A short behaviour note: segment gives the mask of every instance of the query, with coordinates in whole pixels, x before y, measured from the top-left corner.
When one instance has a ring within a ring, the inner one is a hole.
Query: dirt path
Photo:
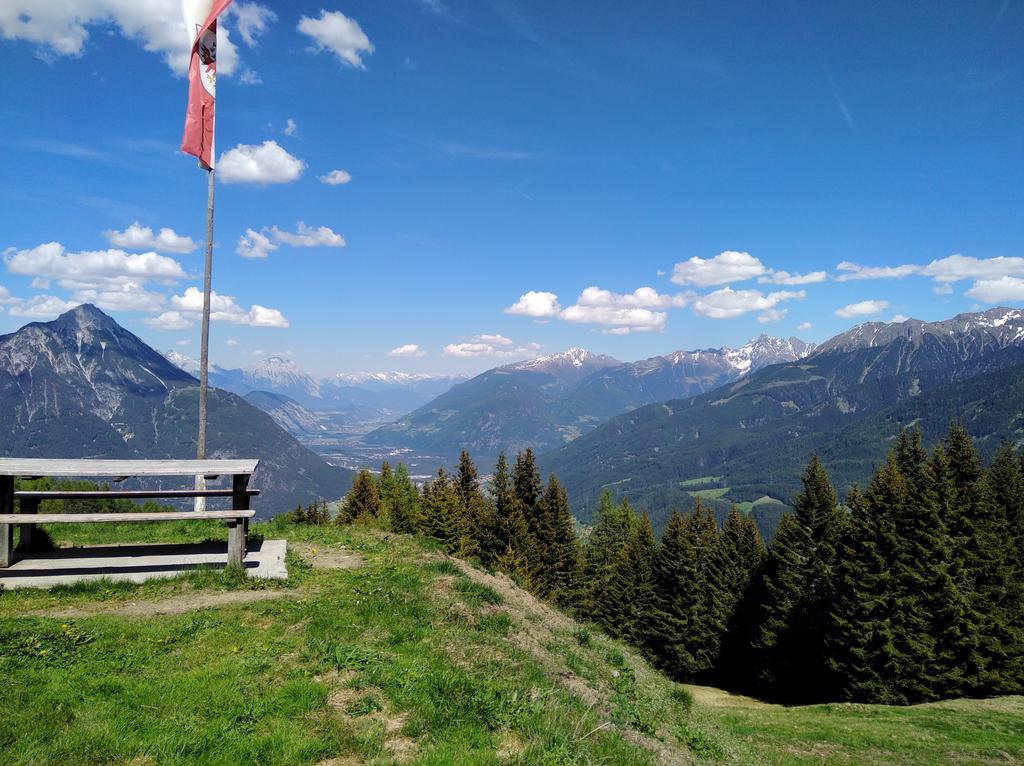
[[[193,593],[183,594],[160,600],[123,603],[94,603],[85,606],[27,612],[24,616],[37,616],[73,619],[100,615],[136,618],[143,618],[161,615],[171,615],[237,604],[244,604],[280,598],[292,598],[300,594],[299,590],[247,590],[205,593]]]

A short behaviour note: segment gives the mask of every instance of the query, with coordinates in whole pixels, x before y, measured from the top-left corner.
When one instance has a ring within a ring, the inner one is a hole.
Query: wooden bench
[[[249,481],[258,464],[259,460],[121,460],[0,458],[0,569],[12,566],[18,553],[30,551],[34,547],[35,529],[38,524],[166,521],[208,519],[225,521],[229,529],[227,560],[229,564],[241,565],[245,558],[248,522],[256,513],[250,509],[250,499],[258,495],[260,491],[247,488]],[[46,477],[111,478],[116,482],[132,477],[199,477],[215,479],[223,475],[232,475],[232,489],[42,491],[15,491],[15,478],[33,479]],[[133,499],[151,498],[175,499],[198,498],[232,498],[232,510],[174,511],[114,513],[39,513],[39,504],[44,500]],[[21,530],[18,548],[14,549],[14,528]],[[14,513],[16,499],[20,504],[20,513]]]

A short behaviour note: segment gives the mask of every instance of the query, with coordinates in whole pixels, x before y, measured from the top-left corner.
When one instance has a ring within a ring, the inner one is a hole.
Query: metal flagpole
[[[211,309],[211,282],[214,218],[215,166],[215,99],[217,32],[217,17],[233,0],[181,0],[186,30],[190,33],[192,51],[189,69],[189,99],[181,150],[198,158],[201,167],[208,171],[208,194],[199,380],[198,429],[196,448],[196,459],[205,459],[206,453],[209,351],[209,329]],[[196,475],[195,490],[205,490],[206,484],[204,475]],[[205,510],[205,498],[196,497],[194,507],[196,511]],[[208,136],[209,146],[204,145]]]
[[[206,454],[207,406],[209,351],[209,334],[211,291],[214,211],[215,169],[211,166],[208,172],[208,198],[204,274],[204,286],[201,340],[197,450],[196,455],[197,459],[204,459]],[[196,511],[205,510],[205,498],[197,497],[194,506]],[[196,475],[196,490],[205,489],[205,477]]]

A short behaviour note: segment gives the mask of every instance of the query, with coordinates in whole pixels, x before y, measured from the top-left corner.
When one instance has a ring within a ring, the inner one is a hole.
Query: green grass
[[[739,511],[748,515],[755,506],[766,505],[773,505],[784,506],[785,504],[781,501],[768,496],[763,496],[753,501],[747,501],[736,503],[736,505]]]
[[[707,499],[721,499],[730,491],[730,487],[723,487],[719,488],[711,488],[696,490],[689,490],[688,494],[694,498]]]
[[[229,572],[205,571],[140,586],[104,583],[45,591],[0,591],[0,762],[6,766],[45,764],[320,764],[390,764],[657,764],[659,748],[669,762],[760,764],[881,764],[1008,763],[1024,761],[1024,698],[953,702],[907,708],[837,705],[785,708],[673,683],[595,627],[573,622],[526,598],[504,579],[487,577],[438,556],[435,544],[361,528],[298,527],[279,522],[257,525],[261,535],[325,549],[336,544],[360,554],[365,564],[354,571],[314,569],[290,553],[288,582],[263,584]],[[159,616],[118,617],[108,613],[120,605],[257,588],[281,590],[278,598]],[[194,531],[164,524],[145,530],[141,539],[179,539]],[[103,526],[104,541],[138,535],[138,525]],[[46,616],[45,612],[72,607],[92,616],[72,619]]]
[[[720,731],[728,733],[729,739],[745,743],[752,758],[756,754],[766,764],[945,764],[950,763],[991,764],[1024,762],[1024,697],[1009,697],[991,700],[963,700],[901,708],[884,706],[838,704],[790,708],[774,707],[743,707],[715,709],[709,718]]]
[[[679,484],[682,487],[695,487],[703,485],[716,483],[722,480],[723,476],[703,476],[680,481]]]

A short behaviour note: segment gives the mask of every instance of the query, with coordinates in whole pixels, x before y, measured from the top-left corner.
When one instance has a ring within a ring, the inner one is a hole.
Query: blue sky
[[[381,369],[472,373],[519,356],[582,346],[629,361],[678,349],[739,344],[762,332],[819,341],[860,321],[908,316],[934,320],[982,307],[1024,304],[1024,54],[1020,46],[1024,4],[1010,0],[924,3],[654,3],[403,0],[235,4],[222,27],[217,133],[218,183],[214,290],[229,297],[213,326],[211,358],[224,366],[248,365],[261,354],[286,353],[314,373]],[[202,245],[206,176],[178,152],[186,91],[178,0],[0,0],[1,208],[0,331],[7,332],[79,300],[94,300],[155,347],[199,354],[192,289],[201,285]],[[338,169],[352,178],[335,186],[319,180]]]

